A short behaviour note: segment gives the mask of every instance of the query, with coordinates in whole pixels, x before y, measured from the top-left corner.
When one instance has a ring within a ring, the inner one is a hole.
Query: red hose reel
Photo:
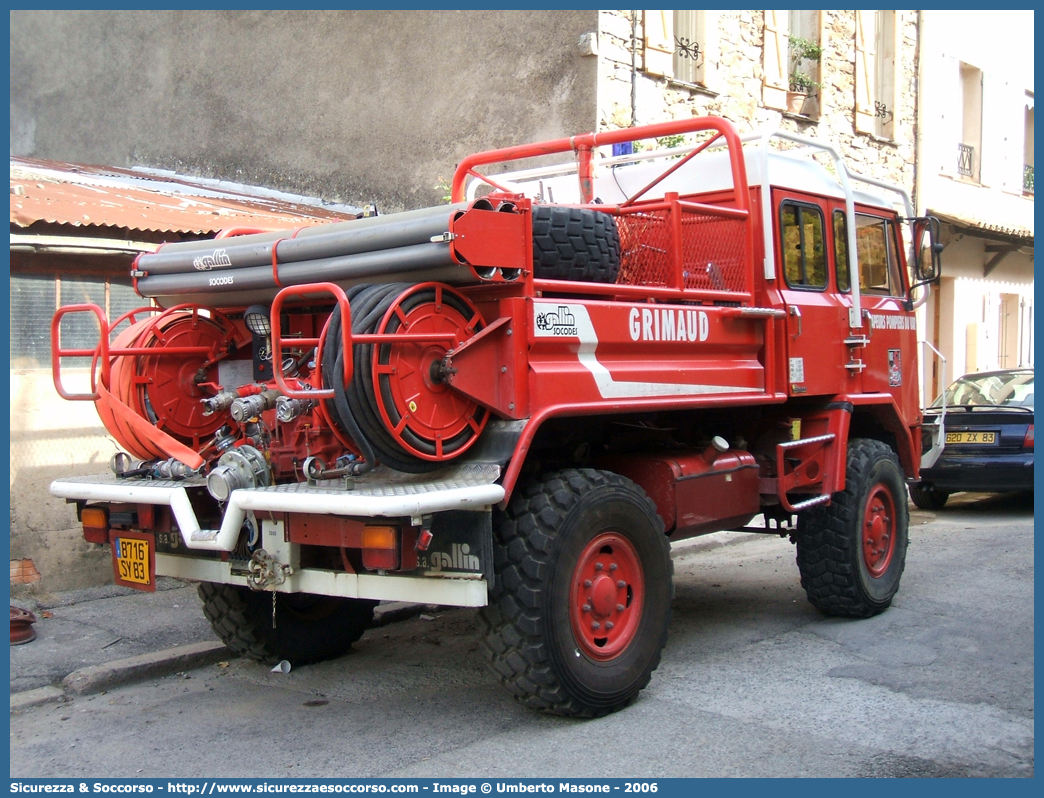
[[[201,401],[207,395],[198,387],[201,382],[217,383],[217,361],[227,354],[228,346],[235,338],[236,331],[231,322],[218,313],[206,318],[195,308],[184,312],[160,314],[133,324],[117,336],[113,349],[148,349],[152,352],[134,357],[117,357],[112,360],[109,390],[113,397],[157,428],[196,451],[229,419],[227,411],[204,416]],[[103,422],[131,454],[145,458],[168,456],[154,440],[143,437],[113,413],[112,401],[103,396],[96,403]],[[171,356],[170,352],[189,348],[200,349],[200,353]],[[107,414],[112,420],[112,426],[106,420]]]
[[[93,400],[102,423],[122,448],[139,459],[175,457],[195,467],[203,463],[198,451],[229,416],[227,411],[205,416],[200,400],[205,396],[200,384],[217,382],[217,362],[245,343],[245,336],[222,313],[192,305],[181,305],[159,313],[151,307],[126,313],[109,326],[100,307],[84,305],[61,308],[52,325],[52,362],[56,387],[65,398]],[[89,310],[97,316],[100,327],[100,344],[93,350],[62,350],[58,345],[57,327],[63,314]],[[70,356],[92,356],[91,394],[70,395],[61,388],[60,358]],[[109,344],[110,332],[126,321],[130,324]]]
[[[477,307],[459,293],[437,283],[427,283],[412,287],[398,296],[387,310],[376,331],[378,335],[410,334],[438,336],[444,334],[453,335],[452,341],[389,343],[378,344],[373,361],[374,398],[382,421],[398,445],[411,455],[423,460],[442,461],[458,457],[475,442],[488,421],[489,412],[473,400],[455,391],[439,379],[439,370],[447,351],[461,344],[485,326]]]
[[[93,400],[103,425],[127,453],[142,460],[175,458],[195,469],[203,465],[203,450],[220,427],[232,423],[228,408],[205,415],[203,402],[220,383],[217,362],[249,344],[249,334],[219,311],[183,304],[161,312],[147,307],[127,313],[110,326],[97,306],[73,306],[60,310],[53,325],[52,354],[56,386],[65,398]],[[371,327],[326,341],[326,327],[319,339],[283,338],[278,320],[283,312],[281,296],[273,302],[273,349],[276,356],[291,339],[297,348],[307,345],[347,346],[349,353],[345,371],[366,406],[356,409],[365,438],[373,443],[377,461],[386,461],[404,470],[428,470],[460,456],[476,442],[489,419],[489,410],[445,383],[444,356],[483,329],[485,323],[474,303],[447,285],[424,282],[388,296]],[[310,376],[290,381],[278,374],[275,381],[284,397],[318,399],[304,425],[313,431],[302,436],[274,418],[265,422],[274,430],[280,461],[326,452],[335,437],[347,452],[358,453],[357,441],[347,440],[329,419],[329,406],[315,369]],[[58,322],[64,313],[88,311],[96,314],[102,338],[94,349],[61,349],[57,343]],[[71,356],[92,357],[91,394],[70,395],[61,387],[60,360]],[[347,308],[347,300],[338,288],[334,297]],[[286,297],[306,289],[301,286],[285,290]],[[300,380],[310,381],[315,390],[305,391]],[[126,325],[110,343],[111,330]],[[289,475],[293,467],[278,469]]]

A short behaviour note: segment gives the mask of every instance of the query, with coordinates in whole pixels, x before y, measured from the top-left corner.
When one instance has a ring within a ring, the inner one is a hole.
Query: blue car
[[[938,509],[944,506],[950,494],[960,491],[995,492],[1033,490],[1034,408],[1032,368],[967,374],[956,381],[925,411],[924,426],[936,425],[945,405],[945,446],[937,461],[930,467],[921,469],[921,481],[910,485],[911,500],[921,509]],[[925,450],[931,444],[925,430]]]

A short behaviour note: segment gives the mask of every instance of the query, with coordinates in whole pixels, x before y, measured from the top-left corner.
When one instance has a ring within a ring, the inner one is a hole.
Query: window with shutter
[[[1011,127],[1014,104],[1008,94],[1008,82],[998,75],[991,72],[982,74],[982,101],[980,183],[985,186],[1007,188],[1006,170],[1009,159],[1009,150],[1010,139],[1022,136],[1018,126]]]
[[[957,155],[958,160],[957,171],[959,178],[978,183],[981,177],[983,89],[983,72],[970,64],[960,63],[961,111],[960,140]]]
[[[890,10],[856,11],[855,62],[855,131],[889,139],[895,139],[899,112],[898,104],[901,94],[898,82],[900,74],[901,36],[897,12]]]
[[[764,15],[763,76],[763,105],[767,108],[782,110],[786,109],[788,83],[787,66],[789,23],[789,15],[787,11],[765,10]]]
[[[961,136],[961,105],[959,63],[955,57],[944,55],[938,65],[939,69],[937,77],[933,82],[936,87],[934,98],[940,110],[940,123],[939,138],[941,145],[938,149],[940,173],[949,176],[956,176],[958,163],[958,146]]]
[[[997,115],[1001,132],[1001,147],[997,157],[1000,174],[992,179],[1005,191],[1018,195],[1025,194],[1026,164],[1032,164],[1032,124],[1030,123],[1027,138],[1027,116],[1032,120],[1032,101],[1027,102],[1027,94],[1011,79],[1002,80],[999,90]],[[984,127],[993,111],[987,109],[984,113]],[[1030,160],[1026,160],[1027,141],[1030,149]],[[1030,196],[1032,196],[1032,175],[1030,175]],[[991,153],[984,146],[984,157]]]
[[[643,15],[643,70],[647,73],[670,78],[674,76],[674,10],[644,10]]]
[[[787,82],[789,91],[807,94],[807,98],[799,106],[800,113],[805,116],[818,117],[821,109],[820,94],[823,84],[821,57],[825,34],[822,25],[824,15],[819,10],[792,10],[788,12],[787,55]],[[794,112],[793,106],[787,109]]]
[[[702,10],[674,10],[673,15],[673,34],[674,38],[673,71],[675,80],[699,86],[709,87],[714,84],[719,52],[717,30],[719,12]]]
[[[855,127],[858,132],[867,133],[874,133],[876,128],[874,117],[874,89],[876,81],[875,56],[875,46],[876,20],[874,11],[856,11],[855,62]]]
[[[898,103],[900,96],[897,84],[899,72],[900,44],[896,15],[897,11],[883,10],[875,12],[875,68],[874,113],[875,135],[890,140],[895,139],[896,123],[899,114]]]

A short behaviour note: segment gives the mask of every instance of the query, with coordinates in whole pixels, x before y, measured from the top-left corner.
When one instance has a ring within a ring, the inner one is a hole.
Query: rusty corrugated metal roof
[[[354,218],[362,210],[343,205],[322,207],[318,200],[220,181],[192,178],[161,171],[84,165],[11,157],[10,162],[11,193],[10,211],[11,225],[27,227],[39,221],[83,227],[90,226],[121,228],[125,230],[208,235],[233,226],[273,230],[286,229]]]

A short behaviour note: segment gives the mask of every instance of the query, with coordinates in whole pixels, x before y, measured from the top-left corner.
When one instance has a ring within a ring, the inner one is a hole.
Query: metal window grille
[[[970,177],[973,177],[974,147],[964,144],[958,144],[958,174]]]
[[[130,285],[115,282],[111,278],[67,275],[62,276],[56,291],[56,274],[19,274],[10,276],[10,358],[13,368],[50,368],[50,321],[56,309],[64,305],[88,302],[96,304],[108,312],[109,320],[113,321],[125,312],[147,304]],[[99,331],[92,316],[84,314],[66,317],[62,325],[62,344],[67,348],[96,346]],[[71,367],[84,367],[90,364],[90,358],[69,358],[65,363]],[[114,334],[130,326],[127,321],[114,330]]]

